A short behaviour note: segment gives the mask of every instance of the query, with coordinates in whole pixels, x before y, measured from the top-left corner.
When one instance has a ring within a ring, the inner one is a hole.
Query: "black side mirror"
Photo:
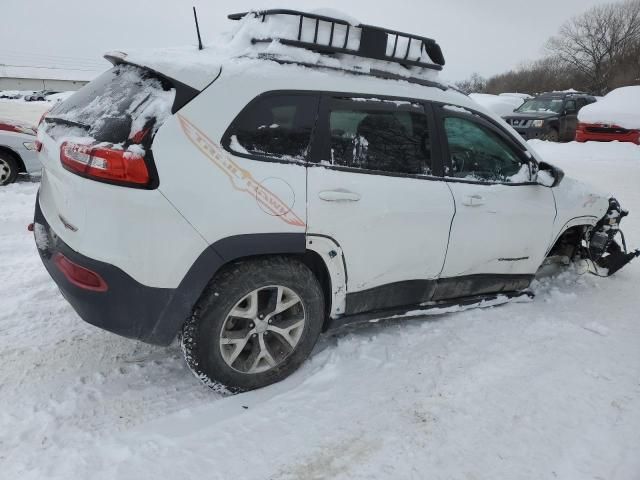
[[[537,183],[542,185],[551,187],[555,187],[559,185],[563,179],[565,174],[563,170],[557,167],[546,162],[540,162],[538,166],[539,168],[538,175],[538,179]],[[552,182],[543,181],[543,177],[540,176],[540,172],[544,172],[552,177]]]

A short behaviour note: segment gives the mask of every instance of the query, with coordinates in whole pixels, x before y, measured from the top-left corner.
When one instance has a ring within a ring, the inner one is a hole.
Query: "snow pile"
[[[528,100],[534,98],[533,96],[525,93],[507,92],[503,93],[500,93],[499,96],[504,97],[513,97],[517,98],[522,99],[522,103],[526,100]]]
[[[471,93],[469,97],[485,108],[501,116],[510,114],[523,103],[523,99],[510,96],[502,96],[487,94]]]
[[[57,103],[65,100],[75,93],[75,91],[65,91],[58,93],[49,95],[46,97],[46,101],[54,103]]]
[[[51,104],[46,102],[26,102],[23,100],[12,100],[0,99],[0,118],[5,118],[24,122],[29,124],[36,125],[43,113],[47,111],[51,106]]]
[[[229,31],[221,33],[213,42],[206,44],[202,51],[193,46],[119,52],[108,52],[105,57],[151,68],[167,76],[188,84],[198,89],[202,89],[215,79],[224,63],[232,60],[276,57],[281,60],[356,71],[365,73],[375,69],[406,77],[415,76],[434,81],[438,80],[438,73],[434,70],[417,67],[406,68],[396,63],[367,59],[347,54],[323,55],[313,51],[284,45],[278,41],[253,43],[253,39],[267,39],[276,38],[297,40],[299,25],[298,16],[278,15],[267,16],[264,22],[261,17],[248,15],[238,21],[233,21]],[[329,45],[332,24],[320,21],[318,31],[317,44]],[[315,34],[315,21],[304,19],[301,40],[307,42],[313,42]],[[361,29],[352,25],[349,29],[347,48],[357,50],[360,43]],[[432,62],[422,50],[418,42],[412,42],[409,54],[409,59]],[[335,24],[332,45],[343,46],[346,34],[346,26]],[[349,21],[353,25],[359,25],[358,21],[340,12],[321,10],[322,14],[330,13],[335,17]],[[406,39],[399,38],[395,55],[405,54],[407,45]],[[390,38],[387,47],[387,54],[392,54],[394,44]]]
[[[640,86],[630,86],[616,89],[612,91],[595,103],[583,107],[578,114],[579,121],[583,123],[596,124],[611,124],[628,129],[640,129]]]
[[[5,131],[35,135],[36,133],[36,127],[32,124],[25,122],[17,120],[5,119],[0,117],[0,131]]]

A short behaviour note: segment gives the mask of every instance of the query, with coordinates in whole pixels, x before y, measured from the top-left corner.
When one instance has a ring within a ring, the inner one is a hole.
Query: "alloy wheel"
[[[11,174],[11,168],[8,162],[2,158],[0,158],[0,185],[3,185],[8,182],[9,179]]]
[[[267,371],[279,365],[295,350],[304,330],[306,319],[304,306],[300,298],[292,289],[278,285],[257,288],[239,300],[229,312],[224,322],[220,336],[220,349],[223,359],[231,368],[242,373],[253,374]]]

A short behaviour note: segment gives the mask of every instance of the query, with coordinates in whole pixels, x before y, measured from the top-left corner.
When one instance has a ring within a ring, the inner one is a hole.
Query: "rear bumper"
[[[193,303],[181,304],[177,289],[158,288],[142,285],[120,269],[112,265],[89,258],[73,250],[56,235],[41,211],[39,197],[36,201],[34,221],[35,225],[34,232],[38,252],[45,267],[65,298],[84,321],[101,328],[125,337],[141,340],[151,344],[167,345],[174,339],[183,320],[187,318]],[[107,291],[101,292],[88,290],[77,286],[70,282],[54,263],[53,258],[58,252],[79,266],[87,268],[101,276],[107,284]],[[165,321],[169,316],[171,321]]]
[[[640,130],[630,131],[627,133],[602,133],[590,132],[578,130],[575,137],[576,141],[581,142],[593,141],[606,142],[614,141],[634,143],[640,145]]]

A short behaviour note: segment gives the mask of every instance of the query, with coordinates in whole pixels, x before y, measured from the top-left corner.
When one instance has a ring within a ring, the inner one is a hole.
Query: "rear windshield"
[[[176,92],[169,83],[148,70],[131,65],[121,64],[107,71],[51,110],[45,119],[48,125],[47,132],[56,138],[67,136],[80,137],[98,142],[123,143],[133,139],[150,139],[170,114]],[[138,140],[133,143],[143,143]]]

